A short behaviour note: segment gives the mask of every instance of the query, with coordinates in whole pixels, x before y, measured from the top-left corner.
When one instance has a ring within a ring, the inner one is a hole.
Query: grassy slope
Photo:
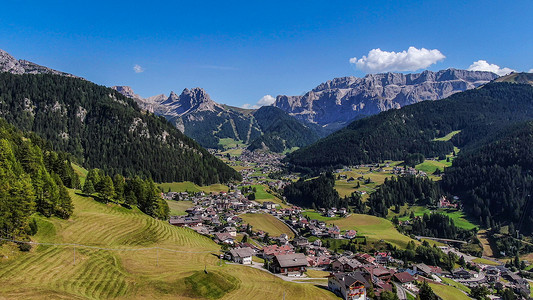
[[[278,219],[268,214],[245,214],[238,216],[243,219],[244,223],[248,223],[252,226],[254,231],[261,230],[269,233],[270,237],[278,236],[283,233],[287,234],[289,237],[294,238],[294,233],[285,224]]]
[[[470,298],[462,292],[455,288],[450,286],[435,284],[431,283],[429,284],[435,293],[436,294],[443,299],[450,300],[469,300]]]
[[[444,277],[440,277],[444,283],[448,283],[447,284],[459,289],[467,293],[470,293],[470,288],[460,283],[449,278]]]
[[[285,290],[289,299],[300,297],[312,299],[334,299],[333,294],[308,284],[296,284],[283,281],[265,272],[247,267],[232,265],[218,265],[219,261],[212,253],[218,253],[220,247],[209,239],[197,234],[190,229],[174,227],[165,222],[152,219],[136,210],[129,210],[113,205],[107,205],[96,202],[91,199],[73,195],[75,210],[70,220],[50,219],[39,217],[39,232],[33,239],[40,242],[78,243],[109,248],[136,249],[147,247],[159,247],[183,251],[207,251],[211,253],[178,253],[161,250],[122,251],[97,250],[82,248],[76,248],[76,264],[73,264],[73,248],[62,246],[37,246],[30,252],[0,260],[0,298],[17,299],[40,299],[45,298],[62,299],[81,299],[86,298],[97,299],[112,298],[135,299],[163,299],[213,297],[211,294],[202,292],[202,284],[193,288],[192,283],[184,284],[188,279],[202,281],[209,280],[197,274],[203,273],[204,267],[227,279],[229,286],[223,283],[216,289],[228,291],[222,298],[229,299],[246,299],[255,296],[265,299],[280,298]]]
[[[347,218],[327,222],[328,224],[332,223],[338,226],[343,230],[354,229],[358,231],[358,235],[365,235],[371,241],[384,240],[392,244],[402,248],[405,248],[407,244],[411,239],[408,237],[399,233],[391,222],[385,219],[373,216],[360,214],[353,214]]]
[[[194,206],[193,202],[191,201],[182,201],[166,200],[169,206],[170,210],[170,215],[186,215],[188,214],[184,211],[187,209]]]
[[[448,216],[453,219],[454,223],[458,227],[463,228],[469,230],[478,227],[466,219],[466,215],[462,211],[452,210],[438,209],[437,212],[444,214]],[[409,215],[412,210],[415,216],[421,216],[425,214],[428,214],[432,211],[424,207],[418,206],[410,206],[407,211],[407,216],[399,217],[399,220],[404,221],[409,219]],[[389,214],[390,217],[394,216],[394,214]]]

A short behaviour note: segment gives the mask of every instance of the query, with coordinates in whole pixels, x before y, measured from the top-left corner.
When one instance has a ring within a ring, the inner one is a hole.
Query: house
[[[233,245],[235,241],[233,237],[228,233],[226,232],[222,233],[215,233],[215,241],[219,243],[221,243]]]
[[[357,233],[357,231],[353,230],[349,230],[345,232],[344,237],[347,239],[351,239],[356,237]]]
[[[394,274],[393,277],[394,280],[402,284],[402,285],[411,283],[412,282],[416,279],[407,272],[400,272]]]
[[[293,238],[292,244],[296,247],[304,247],[310,244],[307,238],[303,237],[298,237],[294,239]]]
[[[269,209],[275,209],[277,206],[277,204],[273,202],[269,201],[265,201],[262,206],[264,207],[262,208]]]
[[[255,253],[254,249],[247,247],[243,247],[245,248],[235,248],[229,251],[231,257],[234,262],[242,264],[252,264],[252,257]]]
[[[173,216],[169,219],[169,223],[172,225],[182,227],[187,226],[191,227],[198,226],[202,225],[202,221],[200,218],[184,216]]]
[[[358,253],[358,254],[355,255],[355,258],[364,264],[375,264],[375,258],[370,255],[365,253],[363,254]]]
[[[385,252],[376,252],[375,255],[375,262],[379,264],[387,264],[393,259],[389,251],[389,253]]]
[[[347,272],[351,272],[362,265],[360,262],[355,259],[352,259],[345,256],[343,256],[333,262],[331,265],[332,270],[336,271]]]
[[[322,267],[330,265],[331,261],[329,257],[325,255],[322,255],[318,256],[307,256],[307,261],[309,266],[314,267]]]
[[[235,237],[236,237],[237,233],[237,231],[235,227],[229,226],[224,228],[224,232],[228,233],[230,236]]]
[[[432,273],[431,268],[425,264],[421,263],[420,264],[416,264],[414,267],[414,270],[419,274],[426,277],[430,277]]]
[[[463,268],[459,268],[452,271],[452,275],[454,278],[463,279],[469,279],[473,276],[472,275],[469,271],[463,269]]]
[[[371,288],[370,284],[364,277],[360,272],[349,273],[344,273],[339,273],[331,274],[328,277],[328,288],[333,292],[339,296],[346,300],[367,300],[367,289]]]
[[[284,245],[280,246],[276,245],[269,245],[262,248],[262,254],[263,258],[268,259],[266,258],[271,258],[276,255],[283,254],[289,254],[294,253],[294,248],[290,245]]]
[[[340,229],[336,226],[333,227],[328,229],[328,233],[329,237],[333,238],[334,239],[339,239],[340,237]]]
[[[305,255],[301,253],[294,253],[290,254],[283,254],[275,255],[272,263],[270,266],[271,270],[275,273],[280,273],[289,276],[301,276],[306,270],[307,265],[308,267],[307,259]]]
[[[457,204],[454,204],[449,201],[445,196],[441,196],[440,200],[439,198],[438,208],[457,208]]]

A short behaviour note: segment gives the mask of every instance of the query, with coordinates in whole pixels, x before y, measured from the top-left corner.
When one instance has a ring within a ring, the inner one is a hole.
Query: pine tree
[[[95,189],[92,180],[86,179],[85,183],[83,187],[82,192],[89,195],[95,193]]]
[[[104,176],[99,185],[100,187],[99,191],[98,191],[102,197],[106,200],[107,200],[111,199],[114,195],[115,192],[113,182],[110,176]]]

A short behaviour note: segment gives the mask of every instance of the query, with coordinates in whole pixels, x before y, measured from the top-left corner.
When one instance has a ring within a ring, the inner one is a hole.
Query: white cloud
[[[533,68],[529,70],[528,73],[533,73]]]
[[[426,68],[444,59],[445,57],[438,49],[429,50],[424,48],[418,49],[414,47],[409,47],[407,51],[397,52],[393,52],[383,51],[379,48],[370,50],[367,56],[358,59],[355,57],[349,59],[350,63],[355,64],[357,68],[370,73],[396,71],[413,71]]]
[[[269,95],[266,95],[259,99],[257,103],[253,105],[248,103],[242,105],[241,108],[248,109],[257,109],[263,106],[267,106],[272,105],[275,101],[276,100],[273,96]]]
[[[140,65],[136,64],[137,65],[134,65],[133,69],[135,73],[140,73],[144,72],[144,70]]]
[[[241,107],[241,108],[246,109],[255,109],[260,108],[256,105],[252,105],[248,103],[244,104]]]
[[[473,71],[487,71],[492,72],[500,76],[506,75],[512,72],[515,72],[515,70],[505,67],[501,68],[501,67],[495,64],[491,64],[484,60],[479,60],[477,61],[472,63],[468,69],[468,70]]]
[[[269,95],[264,95],[257,103],[257,105],[262,106],[267,106],[272,105],[275,101],[276,100],[273,96]]]

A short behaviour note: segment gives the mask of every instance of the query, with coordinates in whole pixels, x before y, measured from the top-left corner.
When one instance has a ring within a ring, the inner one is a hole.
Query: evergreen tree
[[[110,176],[104,176],[99,185],[100,186],[99,191],[100,195],[106,200],[107,200],[111,199],[114,195],[114,187],[113,182]]]
[[[83,187],[82,192],[89,195],[95,193],[95,189],[92,180],[88,179],[87,178]]]

